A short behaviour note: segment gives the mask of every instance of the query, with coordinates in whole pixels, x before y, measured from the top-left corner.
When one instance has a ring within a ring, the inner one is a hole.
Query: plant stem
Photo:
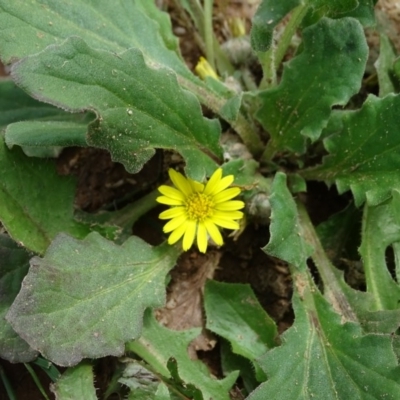
[[[357,318],[351,306],[342,289],[342,286],[334,267],[331,263],[324,250],[314,227],[304,206],[300,201],[297,201],[297,205],[300,224],[306,241],[309,244],[314,248],[314,253],[312,254],[312,258],[317,268],[323,282],[325,296],[329,299],[335,310],[341,314],[347,321],[357,321]]]
[[[260,163],[263,164],[267,164],[271,163],[276,151],[277,150],[274,142],[272,138],[270,136],[270,138],[265,149],[260,158]]]
[[[207,55],[205,40],[205,21],[203,9],[197,0],[187,0],[187,4],[191,19],[179,0],[173,0],[174,5],[178,11],[180,16],[186,25],[187,29],[192,32],[194,40],[203,54]],[[234,74],[235,69],[226,55],[221,49],[220,45],[214,34],[211,25],[210,31],[212,35],[212,39],[215,63],[218,71],[221,76],[227,75],[229,76]],[[210,59],[209,61],[212,66]]]
[[[204,18],[203,22],[204,30],[204,39],[205,43],[206,57],[211,66],[215,69],[214,47],[213,40],[214,42],[213,27],[212,21],[213,13],[213,0],[204,0]]]
[[[126,206],[120,210],[116,211],[110,213],[110,217],[107,222],[114,225],[122,227],[123,231],[130,231],[133,225],[138,219],[149,211],[157,205],[156,198],[160,195],[157,189],[145,195],[136,201]]]
[[[260,155],[264,146],[264,145],[259,137],[256,132],[255,129],[245,117],[243,114],[239,113],[236,121],[232,121],[230,122],[233,129],[237,132],[251,154],[257,159]]]
[[[291,16],[280,38],[276,47],[272,45],[270,50],[259,56],[262,64],[264,76],[260,84],[260,89],[265,89],[272,85],[276,85],[276,72],[283,59],[291,42],[293,36],[308,10],[309,4],[305,2],[296,7],[292,12]]]
[[[202,8],[198,1],[199,0],[188,0],[188,5],[190,9],[192,17],[197,28],[201,36],[204,37],[204,13]],[[174,2],[180,7],[181,7],[180,1],[175,0]]]

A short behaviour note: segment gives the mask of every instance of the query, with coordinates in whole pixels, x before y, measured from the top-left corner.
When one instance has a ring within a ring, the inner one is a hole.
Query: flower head
[[[209,63],[204,57],[200,57],[199,61],[195,67],[195,71],[203,80],[207,77],[211,77],[217,80],[219,79],[217,74],[213,68]]]
[[[172,169],[169,170],[169,175],[175,187],[163,185],[158,189],[162,195],[156,200],[171,207],[160,214],[159,218],[168,220],[163,229],[165,233],[170,233],[168,243],[173,244],[183,237],[183,250],[188,250],[192,245],[196,237],[199,251],[205,254],[209,235],[217,245],[223,245],[223,239],[219,227],[236,230],[240,228],[237,221],[243,218],[243,212],[238,211],[244,207],[243,201],[231,200],[242,191],[237,187],[229,187],[235,179],[233,175],[222,177],[222,169],[218,168],[205,185],[199,182],[186,178],[181,174]]]

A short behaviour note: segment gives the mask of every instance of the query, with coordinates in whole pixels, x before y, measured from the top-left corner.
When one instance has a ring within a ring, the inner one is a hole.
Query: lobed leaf
[[[368,49],[362,27],[359,22],[352,18],[345,18],[338,20],[323,19],[303,31],[304,51],[285,65],[281,82],[278,87],[262,91],[259,95],[262,101],[262,105],[256,116],[271,135],[267,150],[270,154],[287,149],[300,153],[305,152],[306,137],[314,141],[318,139],[322,130],[326,126],[331,113],[331,108],[335,105],[345,105],[353,95],[357,93],[360,88],[368,53]]]
[[[0,325],[0,357],[14,363],[19,362],[27,362],[31,361],[37,357],[37,352],[30,347],[12,328],[10,324],[3,319],[18,293],[21,287],[21,283],[28,271],[31,254],[21,247],[20,247],[10,238],[4,234],[0,234],[0,319],[2,322]]]
[[[362,242],[359,250],[362,258],[366,278],[367,292],[372,294],[374,298],[373,311],[382,310],[398,310],[400,299],[400,288],[398,284],[392,277],[389,271],[387,263],[387,248],[392,247],[394,258],[396,265],[396,277],[400,276],[399,271],[400,267],[399,262],[400,250],[395,244],[400,241],[400,190],[393,190],[393,197],[389,200],[376,206],[365,206],[364,210],[362,230]]]
[[[200,332],[198,328],[184,331],[173,331],[162,326],[156,321],[150,310],[148,310],[145,315],[142,336],[138,339],[127,344],[127,350],[136,353],[153,367],[157,373],[161,374],[165,378],[172,379],[174,374],[171,374],[168,365],[171,369],[171,363],[176,367],[180,378],[186,386],[190,386],[201,391],[202,395],[204,399],[222,400],[230,400],[229,392],[238,375],[236,372],[230,373],[226,378],[219,380],[211,377],[206,365],[197,360],[191,360],[187,350],[190,343]]]
[[[59,365],[68,366],[74,365],[84,358],[97,358],[109,355],[122,355],[124,348],[124,343],[141,335],[144,308],[161,306],[165,300],[165,284],[166,274],[174,265],[178,254],[175,248],[167,245],[152,247],[136,237],[131,237],[120,247],[106,240],[96,233],[92,233],[83,242],[62,234],[56,237],[43,258],[34,257],[31,262],[31,267],[20,292],[7,315],[7,319],[15,330],[35,349],[39,351],[48,359]]]
[[[282,335],[283,345],[273,349],[260,360],[260,364],[269,378],[267,382],[263,383],[249,396],[247,400],[263,400],[269,398],[277,398],[285,400],[312,399],[355,399],[364,400],[382,398],[398,399],[400,395],[400,379],[398,362],[392,348],[392,341],[390,335],[363,334],[359,325],[352,323],[342,324],[338,315],[333,312],[325,300],[314,290],[312,296],[314,305],[312,309],[302,302],[301,296],[294,295],[293,304],[296,317],[294,325]]]
[[[389,95],[381,99],[370,94],[360,111],[344,111],[333,113],[330,125],[333,129],[328,126],[329,132],[333,134],[325,139],[324,144],[330,154],[324,158],[322,165],[318,166],[313,169],[302,171],[301,175],[307,179],[321,180],[328,182],[335,182],[340,193],[351,190],[354,196],[356,205],[360,205],[365,201],[371,206],[376,205],[390,198],[393,188],[400,188],[400,176],[398,172],[400,168],[400,138],[397,132],[400,121],[398,111],[400,104],[400,96],[394,95]]]
[[[207,151],[217,157],[221,155],[218,141],[220,128],[218,122],[205,119],[202,115],[200,105],[194,95],[184,90],[178,85],[175,74],[166,69],[149,67],[145,62],[140,51],[136,49],[131,49],[119,55],[92,49],[81,39],[75,37],[67,40],[60,46],[50,47],[38,55],[27,58],[14,65],[12,74],[18,84],[38,99],[57,105],[72,111],[93,110],[100,118],[90,126],[87,140],[89,145],[109,149],[114,160],[123,163],[128,171],[137,172],[155,152],[154,148],[172,149],[180,152],[187,162],[187,173],[196,180],[202,180],[214,171],[216,164],[206,153]]]
[[[65,39],[71,36],[78,36],[87,42],[90,47],[115,53],[119,53],[134,47],[142,51],[147,61],[154,64],[167,66],[186,78],[198,80],[187,68],[178,54],[178,48],[177,41],[168,30],[170,24],[166,15],[155,7],[153,1],[143,0],[119,0],[111,2],[104,0],[75,0],[71,3],[61,3],[56,0],[33,0],[29,2],[22,0],[17,0],[10,2],[6,0],[0,0],[0,53],[2,61],[7,64],[44,50],[47,46],[61,43]]]
[[[377,334],[364,335],[361,326],[354,322],[344,322],[343,315],[336,314],[318,291],[306,266],[306,262],[309,252],[301,237],[292,236],[281,245],[275,233],[281,230],[281,220],[287,214],[292,220],[286,219],[283,232],[298,231],[298,217],[292,197],[285,186],[285,176],[278,172],[273,184],[273,195],[271,199],[272,212],[271,241],[266,247],[273,245],[278,249],[277,255],[293,265],[292,270],[295,292],[293,298],[293,306],[295,314],[295,321],[292,327],[282,335],[282,345],[269,351],[257,361],[268,377],[268,381],[260,385],[247,399],[252,400],[275,398],[291,400],[319,398],[324,399],[353,399],[398,398],[400,394],[400,379],[398,361],[393,351],[391,335]],[[339,274],[333,270],[333,276]],[[290,237],[284,234],[280,237]]]
[[[291,194],[286,185],[286,175],[279,171],[275,176],[272,186],[270,200],[272,211],[270,230],[270,241],[263,249],[266,253],[279,258],[295,266],[300,269],[304,269],[307,258],[311,255],[312,251],[311,247],[305,243],[301,235],[296,205]]]

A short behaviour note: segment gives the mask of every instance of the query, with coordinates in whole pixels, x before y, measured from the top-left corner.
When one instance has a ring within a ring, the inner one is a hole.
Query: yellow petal
[[[237,200],[232,200],[230,201],[229,201],[217,204],[215,207],[216,210],[225,211],[230,211],[239,210],[243,208],[244,208],[245,204],[244,202]]]
[[[172,187],[164,185],[163,185],[158,188],[159,192],[166,196],[176,200],[180,200],[182,203],[185,199],[183,193],[176,189]]]
[[[205,194],[210,194],[214,193],[215,188],[217,187],[222,177],[222,169],[220,168],[218,168],[212,175],[206,185],[204,191]]]
[[[216,191],[214,191],[214,194],[216,194],[224,190],[230,186],[233,182],[234,180],[234,176],[232,175],[228,175],[221,179],[216,189]]]
[[[234,180],[234,176],[233,175],[229,175],[221,179],[209,193],[211,195],[215,195],[223,191],[231,185]]]
[[[168,233],[176,229],[184,223],[187,219],[186,215],[182,215],[172,219],[164,225],[163,232]]]
[[[156,201],[162,204],[168,205],[171,206],[180,206],[182,205],[182,201],[170,198],[171,197],[164,196],[160,196],[156,198]]]
[[[216,217],[217,218],[230,220],[234,220],[243,218],[243,212],[239,211],[223,211],[215,210],[212,216],[212,218]]]
[[[195,238],[196,230],[196,221],[191,220],[187,220],[185,224],[186,228],[185,233],[183,239],[183,244],[182,246],[184,251],[185,251],[189,250],[193,243]]]
[[[240,227],[238,222],[232,220],[222,219],[216,217],[212,217],[212,222],[215,224],[224,228],[235,230],[239,229],[239,227]]]
[[[182,192],[185,197],[189,195],[193,192],[192,188],[188,181],[183,175],[176,171],[172,169],[169,169],[168,173],[170,178],[177,189]]]
[[[173,207],[169,209],[161,213],[160,212],[159,218],[162,219],[169,219],[173,218],[178,217],[184,214],[185,210],[185,208],[183,207]]]
[[[192,187],[194,193],[195,192],[202,193],[204,189],[204,185],[201,183],[193,180],[189,178],[187,179]]]
[[[206,220],[203,222],[206,228],[208,233],[215,243],[220,246],[223,245],[223,239],[221,234],[218,228],[213,222],[209,220]]]
[[[201,253],[205,253],[207,249],[208,241],[207,231],[205,226],[204,223],[199,223],[197,231],[197,245]]]
[[[239,187],[231,187],[233,188],[229,188],[213,196],[213,201],[216,203],[221,203],[229,200],[235,197],[239,194],[240,194],[241,190]]]
[[[186,223],[183,223],[182,225],[173,231],[170,235],[168,239],[168,244],[172,245],[173,244],[175,243],[182,237],[186,230]]]

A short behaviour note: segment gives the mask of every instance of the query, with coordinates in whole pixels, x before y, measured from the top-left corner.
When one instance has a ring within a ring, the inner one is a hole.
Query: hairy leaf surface
[[[152,68],[146,64],[140,51],[136,49],[131,49],[119,55],[92,49],[82,40],[76,37],[69,39],[59,46],[48,48],[40,54],[23,60],[14,66],[12,73],[18,84],[37,98],[73,111],[93,110],[98,114],[99,119],[91,125],[87,140],[89,145],[109,149],[114,160],[123,163],[129,171],[137,173],[155,152],[154,148],[172,149],[180,152],[187,161],[187,172],[194,179],[203,180],[207,173],[211,175],[215,168],[215,163],[205,152],[211,153],[216,157],[221,155],[218,142],[220,129],[218,122],[205,119],[202,115],[200,105],[194,95],[184,90],[178,85],[175,74],[166,69]]]
[[[262,105],[257,115],[260,121],[271,136],[267,149],[272,154],[276,152],[288,149],[292,151],[301,153],[305,151],[306,137],[314,141],[319,138],[322,130],[326,125],[334,105],[345,105],[352,95],[356,94],[360,88],[368,53],[368,49],[362,27],[359,22],[351,18],[345,18],[338,20],[323,18],[316,24],[309,27],[303,31],[304,51],[285,65],[281,82],[278,87],[262,91],[259,95],[262,101]]]
[[[84,362],[76,366],[68,369],[67,369],[54,385],[51,385],[51,390],[55,395],[57,400],[73,400],[78,399],[93,400],[97,400],[96,391],[94,385],[94,376],[92,368],[94,368],[88,363]]]
[[[282,227],[279,219],[286,213],[292,216],[292,231],[297,232],[298,217],[294,202],[286,186],[283,174],[277,174],[273,184],[271,240],[268,246],[277,249],[275,255],[293,264],[292,272],[295,292],[293,298],[295,317],[294,325],[282,335],[282,345],[271,350],[259,359],[259,364],[268,377],[268,381],[262,384],[249,396],[248,400],[261,400],[269,398],[279,398],[287,400],[320,398],[330,400],[346,398],[363,400],[381,398],[398,398],[400,394],[400,379],[398,361],[392,347],[392,339],[390,335],[378,334],[364,334],[360,325],[353,322],[343,322],[342,315],[337,314],[319,292],[306,266],[308,254],[305,244],[297,245],[294,237],[281,243],[280,238],[286,237],[289,221]],[[303,242],[304,238],[298,237],[298,242]]]
[[[20,292],[7,315],[7,319],[18,333],[35,349],[39,351],[48,359],[59,365],[68,366],[74,365],[84,358],[97,358],[108,355],[122,355],[124,348],[124,343],[141,335],[144,308],[161,306],[165,300],[165,284],[166,274],[174,266],[178,251],[173,247],[165,245],[153,248],[137,237],[131,237],[120,247],[92,232],[85,240],[80,241],[62,234],[54,240],[43,258],[35,258],[31,260],[31,267]]]
[[[400,117],[398,112],[400,105],[400,96],[391,94],[381,99],[371,95],[369,96],[361,109],[356,111],[338,111],[333,114],[328,130],[332,135],[326,138],[324,142],[326,148],[330,154],[324,158],[322,165],[301,173],[305,178],[321,180],[329,182],[335,182],[341,194],[350,189],[355,197],[356,205],[360,205],[366,200],[369,205],[377,205],[390,197],[393,188],[400,189],[400,137],[397,133],[400,122]]]
[[[249,396],[248,400],[263,400],[269,398],[279,398],[284,400],[315,399],[335,400],[339,399],[371,400],[379,398],[397,399],[400,395],[400,369],[392,347],[392,341],[390,335],[363,334],[359,325],[352,323],[342,324],[338,315],[333,312],[327,302],[318,293],[312,293],[312,307],[302,302],[301,296],[295,294],[293,302],[296,319],[294,324],[282,337],[283,343],[280,347],[273,349],[260,360],[260,364],[269,378],[267,382],[263,383]]]

